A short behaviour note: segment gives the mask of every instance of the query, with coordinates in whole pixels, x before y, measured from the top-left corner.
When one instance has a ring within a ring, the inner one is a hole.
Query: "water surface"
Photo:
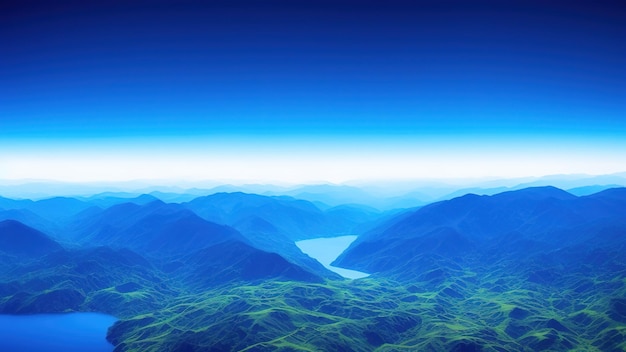
[[[349,236],[343,236],[328,238],[320,238],[298,241],[296,244],[302,252],[314,258],[328,269],[339,274],[345,278],[356,279],[369,276],[369,274],[353,270],[335,267],[330,265],[358,236],[351,235]]]
[[[69,313],[67,314],[5,315],[0,315],[0,351],[7,352],[29,351],[72,352],[113,352],[113,346],[106,339],[107,330],[117,319],[112,316],[96,313]]]

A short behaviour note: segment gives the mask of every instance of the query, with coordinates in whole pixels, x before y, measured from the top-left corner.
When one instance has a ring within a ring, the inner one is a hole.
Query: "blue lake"
[[[37,351],[68,352],[113,352],[113,346],[105,339],[107,330],[117,319],[112,316],[96,313],[69,313],[67,314],[5,315],[0,315],[0,351],[7,352]]]
[[[346,278],[355,279],[369,276],[369,274],[353,270],[335,267],[330,265],[357,237],[352,235],[350,236],[343,236],[328,238],[321,238],[297,241],[296,244],[302,252],[315,259],[331,271],[333,271]]]

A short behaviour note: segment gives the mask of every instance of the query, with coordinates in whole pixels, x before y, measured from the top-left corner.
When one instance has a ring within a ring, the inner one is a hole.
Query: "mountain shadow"
[[[0,252],[12,256],[19,257],[20,259],[27,258],[34,258],[42,255],[51,253],[63,249],[60,245],[45,234],[35,229],[25,225],[15,220],[5,220],[0,222]]]

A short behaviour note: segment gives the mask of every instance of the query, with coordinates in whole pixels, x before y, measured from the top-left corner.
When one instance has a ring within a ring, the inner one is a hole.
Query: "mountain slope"
[[[96,213],[87,215],[73,224],[72,231],[81,243],[111,246],[118,248],[127,248],[154,256],[163,256],[184,254],[231,239],[236,239],[244,242],[248,241],[240,233],[230,227],[213,223],[200,218],[192,212],[174,204],[167,204],[160,201],[154,201],[143,205],[128,203],[120,204]]]
[[[63,249],[60,245],[43,233],[14,220],[5,220],[0,222],[0,251],[8,255],[16,256],[22,258],[31,258],[54,252]]]
[[[408,259],[423,253],[442,254],[448,250],[452,252],[486,250],[496,243],[506,249],[511,247],[508,243],[524,240],[539,243],[542,251],[557,249],[565,245],[570,246],[588,242],[605,229],[612,226],[620,227],[626,217],[624,213],[625,198],[621,189],[609,190],[591,196],[578,198],[568,193],[552,187],[541,187],[501,193],[493,196],[467,195],[447,201],[435,203],[417,210],[413,214],[393,220],[370,232],[359,237],[337,260],[337,264],[369,272],[387,271],[395,265],[404,265]]]
[[[7,270],[0,273],[0,313],[21,314],[46,313],[73,311],[97,311],[112,314],[130,315],[163,306],[166,297],[174,294],[170,283],[165,283],[163,275],[143,257],[131,251],[124,249],[115,250],[108,247],[99,247],[82,250],[59,251],[40,257],[27,263],[14,261]]]
[[[55,238],[56,240],[56,235],[61,232],[61,226],[52,221],[43,218],[28,210],[24,209],[12,209],[8,210],[0,210],[0,221],[5,220],[14,220],[22,223],[30,227],[36,228],[45,233]]]
[[[175,272],[182,276],[189,287],[204,288],[235,281],[247,284],[253,284],[259,281],[271,279],[286,281],[317,282],[323,281],[320,277],[288,261],[278,254],[263,251],[244,243],[237,241],[227,241],[197,251],[182,260],[185,264]]]
[[[289,261],[294,263],[309,271],[313,272],[323,277],[333,279],[339,279],[340,277],[327,269],[316,260],[303,253],[296,245],[294,241],[277,229],[270,223],[256,216],[252,216],[241,220],[232,226],[236,228],[248,239],[253,246],[267,252],[273,252],[279,254]]]

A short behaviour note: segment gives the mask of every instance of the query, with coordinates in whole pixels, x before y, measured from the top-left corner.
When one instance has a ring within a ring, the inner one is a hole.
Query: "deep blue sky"
[[[601,140],[607,150],[626,150],[626,76],[626,4],[617,1],[409,1],[58,1],[3,1],[0,6],[0,136],[6,149],[17,156],[26,144],[33,155],[50,148],[100,144],[102,150],[115,146],[111,139],[124,139],[123,144],[172,143],[172,149],[180,145],[171,141],[191,138],[195,143],[230,141],[231,149],[246,149],[244,140],[257,140],[262,146],[287,138],[280,148],[308,149],[290,139],[348,141],[366,149],[372,139],[383,149],[388,141],[439,141],[440,145],[461,141],[476,148],[481,143],[514,139],[517,153],[537,151],[536,140],[553,146],[558,141],[567,141],[568,145],[596,145]],[[403,146],[386,147],[392,155]],[[423,145],[413,145],[412,150],[424,151]]]

